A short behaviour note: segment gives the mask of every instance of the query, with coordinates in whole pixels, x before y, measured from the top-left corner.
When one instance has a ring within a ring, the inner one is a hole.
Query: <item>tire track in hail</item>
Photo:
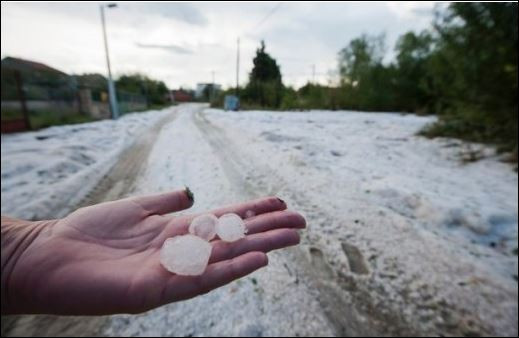
[[[327,269],[331,274],[323,274],[323,268],[327,264],[322,255],[322,251],[314,247],[309,250],[301,245],[296,249],[279,253],[295,268],[293,272],[311,290],[317,290],[318,294],[316,297],[324,313],[333,327],[337,336],[365,335],[382,334],[377,330],[367,328],[364,322],[358,320],[359,316],[340,286],[336,276],[332,269]],[[265,195],[275,195],[281,190],[289,189],[286,181],[267,166],[244,155],[242,150],[226,136],[225,130],[211,123],[204,115],[202,109],[192,116],[195,124],[202,132],[207,141],[214,150],[215,155],[219,157],[227,177],[237,190],[242,192],[244,198],[254,198]],[[307,206],[305,192],[289,190],[292,200],[299,210],[303,211],[307,216],[311,216],[313,209]],[[255,170],[248,170],[252,164]]]

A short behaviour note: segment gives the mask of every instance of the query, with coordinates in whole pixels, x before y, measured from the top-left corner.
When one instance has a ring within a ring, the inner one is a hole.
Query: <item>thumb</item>
[[[160,194],[137,197],[132,198],[133,201],[141,205],[145,209],[149,211],[153,214],[165,214],[190,208],[194,202],[194,196],[190,189],[187,187],[184,189]]]

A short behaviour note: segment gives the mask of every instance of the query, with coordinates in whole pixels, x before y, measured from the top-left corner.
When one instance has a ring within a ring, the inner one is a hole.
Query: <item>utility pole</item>
[[[315,64],[313,64],[312,67],[312,83],[315,84]]]
[[[239,69],[240,51],[240,40],[238,36],[237,41],[237,49],[236,68],[236,95],[238,98],[239,92]]]
[[[211,93],[210,104],[214,99],[215,83],[215,72],[214,70],[210,73],[212,73],[212,84],[211,89],[212,87]]]
[[[110,63],[108,44],[106,30],[105,18],[104,9],[105,5],[101,5],[100,4],[100,8],[102,25],[104,41],[105,52],[108,71],[108,89],[110,108],[113,120],[118,118],[118,107],[114,83],[112,77]],[[106,5],[109,8],[114,8],[118,6],[114,3]]]

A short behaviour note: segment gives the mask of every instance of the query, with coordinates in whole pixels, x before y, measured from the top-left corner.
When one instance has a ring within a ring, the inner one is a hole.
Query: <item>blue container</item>
[[[227,110],[237,111],[239,108],[239,100],[237,96],[233,95],[226,95],[224,101],[224,110],[229,111]]]

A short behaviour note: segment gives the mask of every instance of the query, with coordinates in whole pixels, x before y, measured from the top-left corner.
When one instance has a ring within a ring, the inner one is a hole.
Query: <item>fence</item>
[[[121,90],[117,90],[117,97],[119,105],[119,110],[120,114],[124,114],[130,112],[138,111],[146,109],[148,105],[146,97],[141,95],[130,93]]]

